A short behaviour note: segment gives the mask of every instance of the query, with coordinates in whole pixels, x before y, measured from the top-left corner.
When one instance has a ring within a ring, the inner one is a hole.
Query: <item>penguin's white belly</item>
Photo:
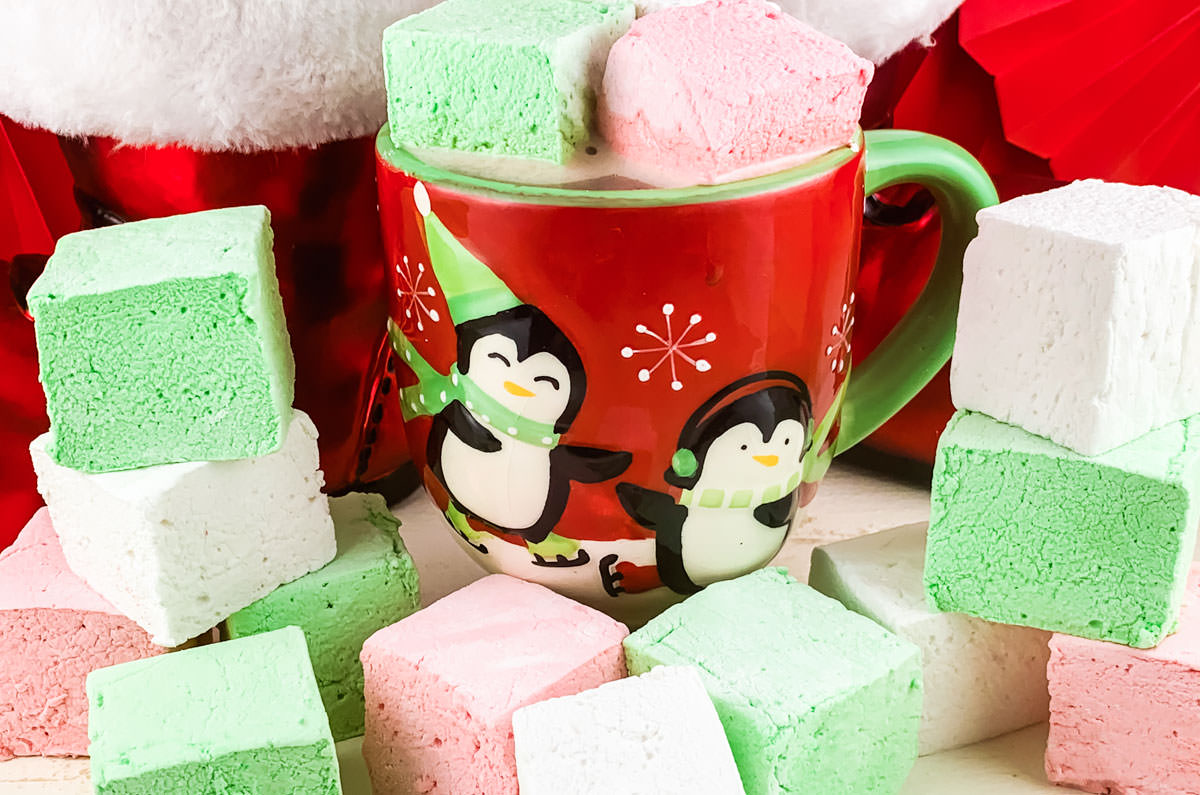
[[[751,509],[720,509],[691,507],[682,528],[681,541],[683,566],[688,577],[698,585],[707,585],[720,580],[739,576],[764,566],[777,554],[781,547],[788,527],[769,528],[756,520]]]
[[[451,432],[446,434],[441,453],[441,464],[447,490],[470,512],[499,527],[520,530],[534,525],[544,512],[550,485],[550,467],[549,450],[506,438],[501,438],[502,449],[496,452],[483,452],[470,447]]]

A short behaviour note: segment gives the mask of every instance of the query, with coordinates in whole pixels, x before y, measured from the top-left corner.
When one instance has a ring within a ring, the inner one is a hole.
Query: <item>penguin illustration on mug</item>
[[[690,416],[679,435],[678,447],[664,476],[673,493],[652,490],[624,481],[615,487],[622,506],[637,523],[655,532],[658,574],[664,585],[679,593],[692,593],[715,581],[736,577],[765,565],[780,549],[797,506],[804,461],[813,441],[813,409],[809,390],[801,378],[783,371],[769,371],[746,376],[720,390]]]
[[[580,354],[561,329],[537,307],[524,303],[481,261],[465,248],[430,210],[423,186],[417,182],[416,196],[433,270],[442,289],[457,337],[456,361],[448,374],[439,373],[393,325],[391,330],[395,347],[418,378],[417,384],[401,390],[401,406],[406,420],[425,414],[434,419],[425,450],[428,466],[447,495],[446,517],[458,533],[479,553],[488,555],[488,534],[472,526],[472,519],[502,535],[515,536],[525,542],[535,566],[580,567],[591,560],[579,543],[552,532],[567,506],[571,482],[594,483],[618,477],[630,466],[631,453],[560,443],[583,403],[587,382]]]

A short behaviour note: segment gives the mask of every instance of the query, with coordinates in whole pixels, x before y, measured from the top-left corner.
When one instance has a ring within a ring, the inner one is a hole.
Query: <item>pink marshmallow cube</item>
[[[410,793],[517,795],[512,713],[522,706],[586,690],[626,676],[622,641],[629,631],[622,623],[538,585],[504,575],[490,575],[369,637],[361,654],[365,675],[366,727],[363,750],[375,795]]]
[[[0,760],[20,756],[84,756],[88,750],[86,676],[93,670],[159,654],[166,650],[151,643],[148,634],[120,613],[69,570],[46,508],[36,512],[12,546],[0,553]]]
[[[614,150],[634,162],[661,167],[666,181],[681,183],[710,183],[783,168],[853,142],[873,65],[842,44],[781,11],[775,4],[757,0],[712,0],[698,5],[674,7],[644,15],[609,51],[599,111],[599,128]]]
[[[1050,641],[1051,656],[1048,668],[1051,716],[1046,761],[1047,776],[1053,783],[1072,786],[1088,792],[1115,795],[1171,795],[1200,792],[1200,565],[1192,567],[1178,631],[1150,650],[1056,634]]]

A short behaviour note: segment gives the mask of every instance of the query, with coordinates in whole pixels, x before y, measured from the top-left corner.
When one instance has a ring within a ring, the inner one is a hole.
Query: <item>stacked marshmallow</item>
[[[1200,730],[1194,707],[1200,700],[1200,611],[1180,605],[1196,601],[1198,584],[1187,587],[1200,508],[1200,198],[1167,188],[1129,186],[1088,180],[984,210],[979,214],[980,234],[968,249],[951,383],[957,409],[939,443],[924,569],[925,592],[933,608],[1059,633],[1050,639],[1049,683],[1051,723],[1047,770],[1051,780],[1093,791],[1155,793],[1200,791],[1200,770],[1193,752]],[[1127,749],[1134,736],[1156,749],[1154,755]]]
[[[291,408],[294,367],[275,273],[268,211],[263,207],[241,207],[139,222],[65,236],[29,295],[51,428],[30,447],[46,509],[38,514],[0,564],[4,571],[0,689],[18,709],[0,712],[0,755],[87,753],[85,678],[94,669],[151,656],[206,636],[223,620],[286,583],[325,565],[335,556],[334,529],[318,463],[317,431],[307,416]]]
[[[274,267],[268,210],[260,206],[216,210],[81,232],[63,238],[29,295],[51,430],[31,444],[33,463],[68,565],[91,587],[165,646],[175,646],[210,630],[228,616],[285,583],[327,564],[336,552],[334,532],[318,466],[317,431],[307,416],[291,409],[294,369]]]

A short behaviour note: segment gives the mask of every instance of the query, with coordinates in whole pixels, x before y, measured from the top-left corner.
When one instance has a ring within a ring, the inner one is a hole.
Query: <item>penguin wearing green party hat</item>
[[[414,195],[422,215],[431,265],[441,286],[457,336],[457,360],[447,375],[440,374],[393,328],[397,348],[418,377],[418,384],[401,391],[405,419],[422,414],[434,416],[426,451],[429,467],[448,494],[447,519],[475,549],[486,555],[485,535],[471,527],[470,518],[525,541],[536,566],[580,566],[589,563],[589,555],[577,543],[551,532],[566,508],[571,482],[594,483],[616,478],[628,468],[632,454],[559,443],[577,415],[586,393],[586,377],[579,352],[562,331],[538,308],[522,302],[486,265],[468,251],[430,211],[424,186],[417,182]]]

